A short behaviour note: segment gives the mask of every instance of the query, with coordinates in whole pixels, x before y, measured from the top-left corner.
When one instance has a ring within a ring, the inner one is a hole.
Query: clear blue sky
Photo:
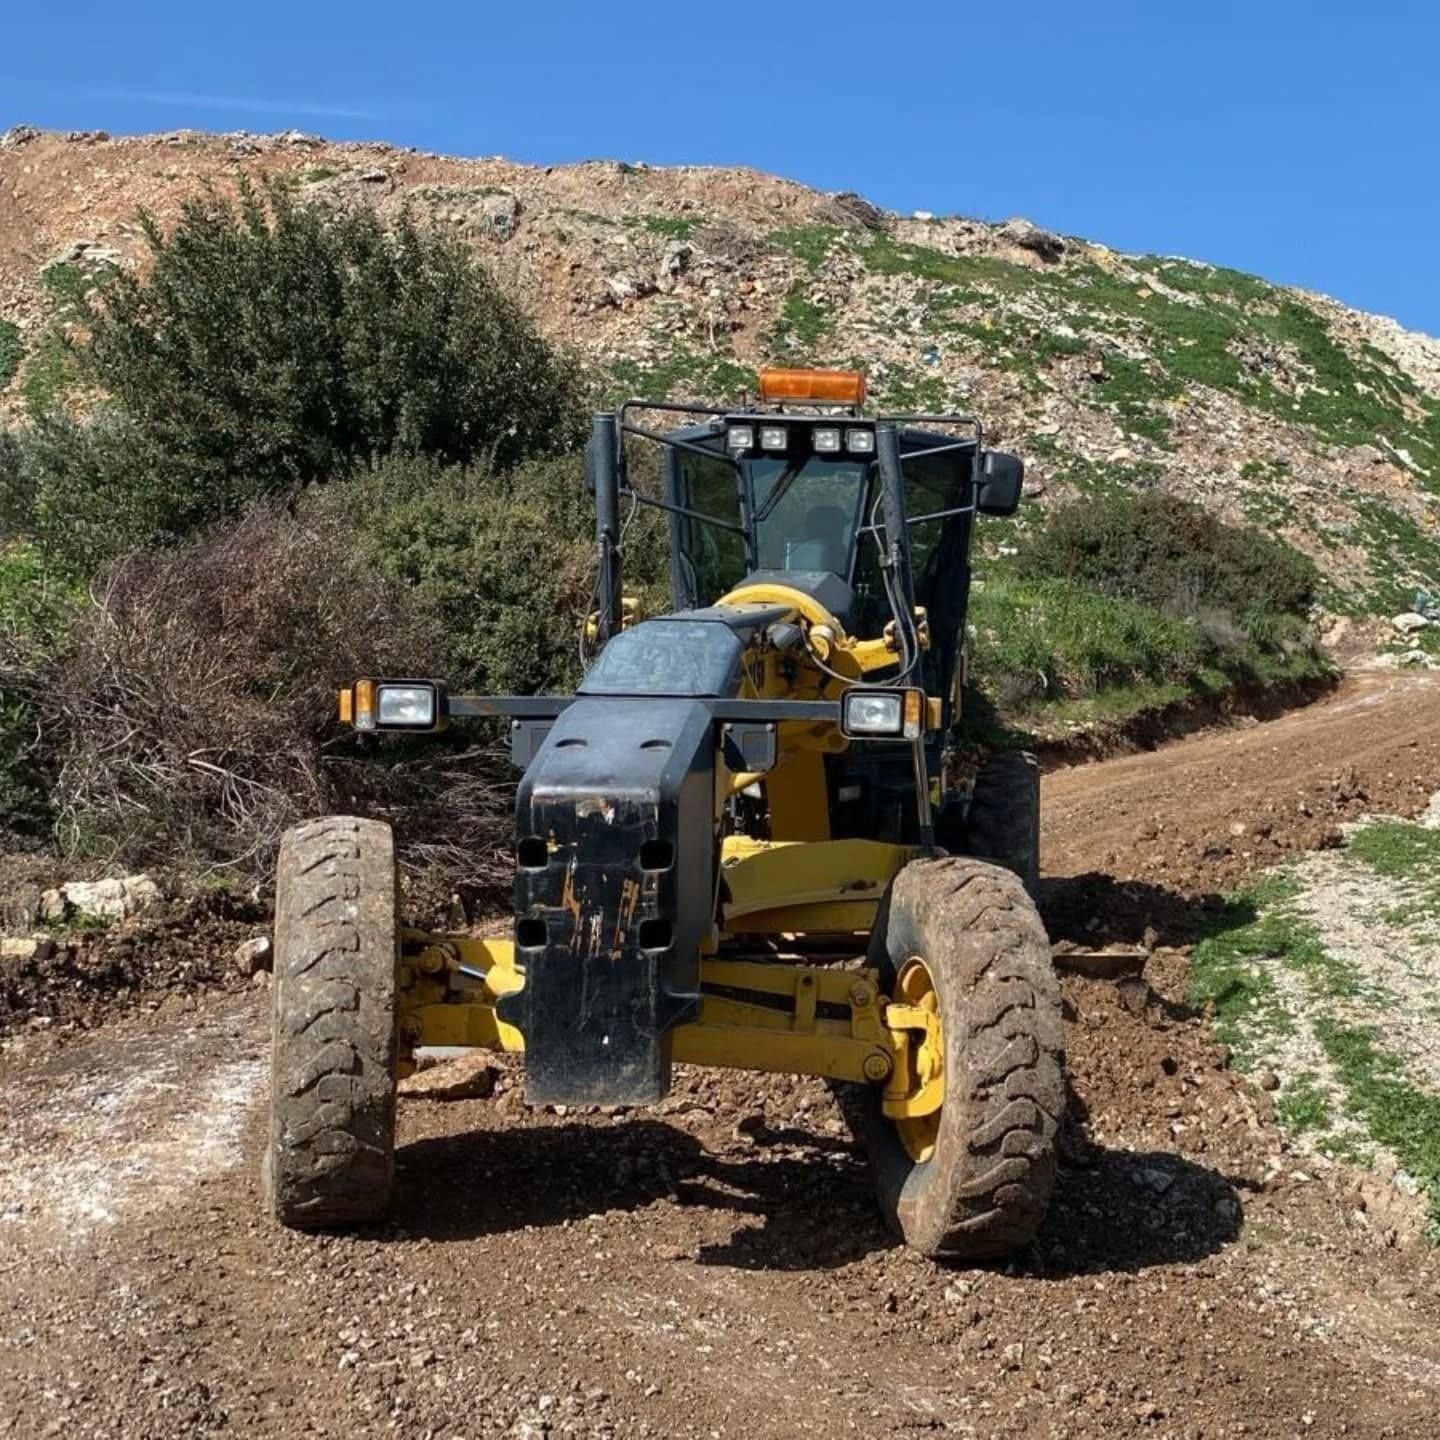
[[[597,156],[662,163],[745,163],[829,189],[854,189],[889,207],[998,218],[1015,214],[1124,249],[1184,254],[1320,290],[1440,336],[1440,4],[1435,0],[1186,0],[952,3],[652,4],[523,0],[450,4],[248,0],[238,5],[142,0],[138,5],[12,2],[0,29],[0,122],[129,132],[179,128],[274,130],[293,125],[337,138],[378,138],[444,152],[554,162]]]

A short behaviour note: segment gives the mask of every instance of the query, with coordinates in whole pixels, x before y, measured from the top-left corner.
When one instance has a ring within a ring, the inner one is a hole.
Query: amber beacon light
[[[812,403],[827,403],[858,406],[865,402],[866,384],[863,374],[854,370],[769,368],[759,372],[759,389],[761,401],[769,403],[786,401]]]

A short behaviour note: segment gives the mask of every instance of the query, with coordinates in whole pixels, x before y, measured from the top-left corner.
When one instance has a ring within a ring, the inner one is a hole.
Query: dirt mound
[[[59,934],[41,941],[32,955],[0,957],[0,1037],[17,1029],[86,1030],[105,1023],[123,1009],[138,1004],[158,1005],[166,996],[192,994],[249,983],[236,973],[230,960],[237,945],[269,922],[264,908],[248,898],[214,891],[198,893],[118,922],[98,933]]]

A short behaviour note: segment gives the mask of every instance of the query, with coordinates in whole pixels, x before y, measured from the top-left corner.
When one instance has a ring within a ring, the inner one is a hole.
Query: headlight
[[[437,714],[436,689],[433,685],[380,683],[377,687],[376,715],[378,728],[435,729]]]
[[[846,449],[852,453],[873,453],[875,448],[875,435],[873,430],[853,428],[846,431]]]
[[[755,444],[755,434],[753,426],[743,425],[730,426],[727,432],[727,444],[729,449],[743,451],[753,449]]]
[[[788,447],[788,434],[786,428],[782,426],[766,426],[761,428],[760,434],[762,449],[769,451],[785,451]]]
[[[922,732],[922,717],[924,713],[924,693],[917,689],[893,690],[872,690],[856,687],[846,691],[842,701],[842,732],[850,738],[917,738]]]
[[[843,716],[843,728],[848,733],[862,735],[899,736],[902,730],[903,710],[901,696],[895,693],[869,693],[852,691],[845,696]]]
[[[817,453],[834,453],[839,451],[841,447],[841,433],[838,428],[815,428],[812,433],[812,441],[814,449]]]

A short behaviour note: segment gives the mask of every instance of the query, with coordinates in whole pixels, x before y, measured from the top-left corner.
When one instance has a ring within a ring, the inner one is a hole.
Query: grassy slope
[[[1191,958],[1190,999],[1212,1011],[1216,1027],[1242,1071],[1276,1067],[1281,1084],[1276,1099],[1277,1116],[1295,1135],[1316,1150],[1356,1163],[1370,1163],[1377,1150],[1387,1151],[1428,1197],[1435,1237],[1440,1240],[1440,1096],[1386,1040],[1387,1018],[1401,1002],[1358,963],[1333,953],[1319,927],[1296,911],[1303,880],[1295,873],[1270,873],[1232,899]],[[1343,864],[1384,879],[1403,903],[1390,905],[1383,917],[1389,924],[1409,927],[1419,955],[1433,967],[1436,944],[1427,929],[1440,913],[1440,832],[1400,821],[1379,821],[1361,828],[1349,840]],[[1295,1060],[1309,1055],[1313,1069]]]

